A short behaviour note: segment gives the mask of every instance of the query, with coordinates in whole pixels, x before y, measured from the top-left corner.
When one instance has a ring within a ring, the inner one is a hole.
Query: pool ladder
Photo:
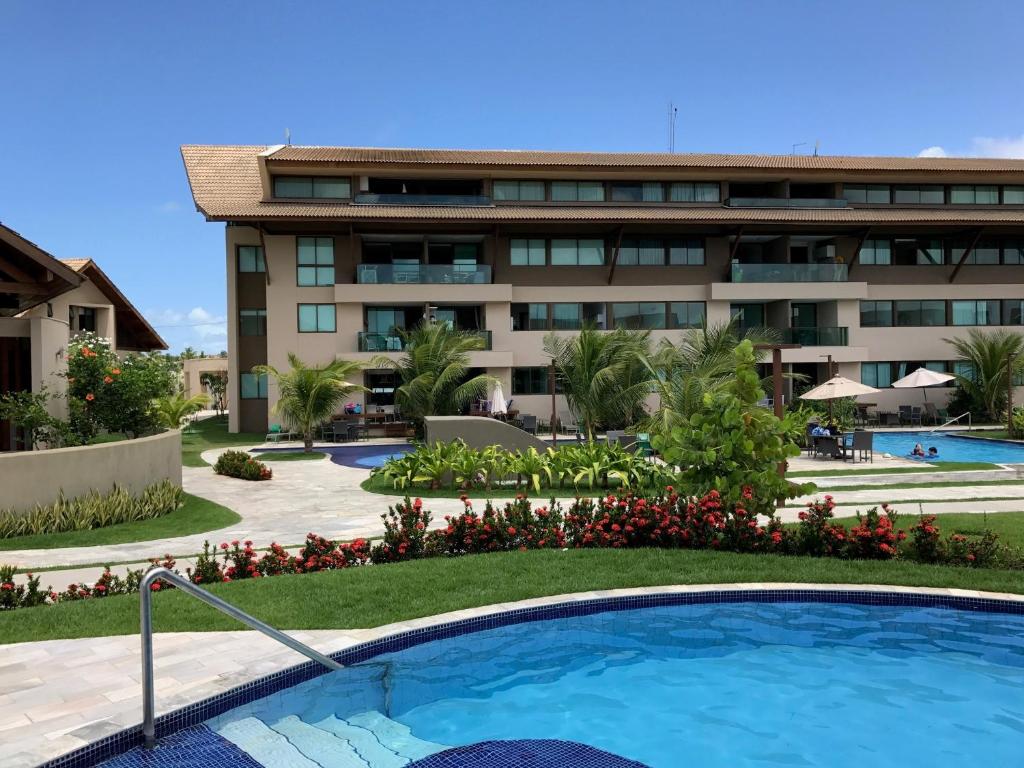
[[[213,595],[170,569],[160,566],[154,566],[147,571],[140,584],[140,620],[142,660],[143,722],[142,730],[145,748],[152,748],[156,745],[155,730],[155,699],[152,632],[152,587],[159,581],[164,581],[193,596],[205,603],[331,670],[339,670],[343,666],[337,662]]]
[[[971,413],[967,412],[949,420],[943,424],[934,427],[928,431],[929,434],[950,425],[958,422],[965,417],[967,417],[968,423],[968,431],[972,430],[972,424]]]

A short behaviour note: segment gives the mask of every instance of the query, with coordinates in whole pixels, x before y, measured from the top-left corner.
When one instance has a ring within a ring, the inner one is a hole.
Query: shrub
[[[101,494],[94,491],[82,496],[69,500],[61,492],[54,504],[46,506],[38,505],[26,514],[19,514],[12,510],[0,511],[0,538],[4,538],[100,528],[123,523],[160,517],[177,509],[182,503],[182,489],[168,481],[162,481],[148,487],[138,496],[134,496],[124,488],[116,485],[110,494]]]
[[[12,566],[0,565],[0,611],[31,607],[44,604],[49,596],[47,591],[40,590],[40,578],[32,573],[27,574],[27,582],[23,585],[14,584],[14,577],[16,569]]]
[[[987,529],[980,538],[971,538],[962,534],[952,534],[946,543],[944,560],[947,564],[974,567],[992,567],[999,561],[1002,554],[1002,548],[998,541],[998,535]]]
[[[383,542],[374,547],[371,553],[371,559],[375,564],[413,559],[423,556],[426,549],[427,532],[431,518],[430,512],[424,509],[422,500],[418,498],[411,502],[408,496],[403,501],[393,507],[389,507],[389,511],[381,516],[385,529]]]
[[[909,529],[910,533],[910,539],[908,549],[915,559],[924,563],[938,563],[944,559],[944,549],[942,545],[939,528],[936,524],[936,515],[922,515],[917,523]]]
[[[832,496],[826,494],[823,501],[816,500],[807,503],[807,508],[799,513],[799,524],[796,536],[796,549],[802,554],[819,557],[826,556],[841,556],[847,545],[847,531],[843,526],[833,523],[835,505]]]
[[[849,555],[854,558],[873,559],[892,559],[898,555],[898,543],[907,537],[903,531],[895,531],[896,511],[890,509],[887,504],[882,504],[882,514],[880,515],[877,507],[869,509],[863,516],[857,512],[857,524],[850,529],[848,541]]]
[[[226,476],[253,481],[268,480],[272,478],[272,471],[264,464],[245,451],[235,450],[228,450],[219,456],[214,466],[215,473]]]

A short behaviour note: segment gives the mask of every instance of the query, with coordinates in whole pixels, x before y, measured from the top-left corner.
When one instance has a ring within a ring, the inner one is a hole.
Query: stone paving
[[[99,638],[49,641],[5,645],[0,663],[0,765],[4,768],[29,768],[141,721],[140,650],[138,635]],[[158,715],[184,706],[304,661],[303,657],[254,631],[233,632],[161,633],[154,636],[154,660]],[[331,653],[359,643],[407,630],[521,608],[599,598],[674,592],[787,589],[818,590],[896,591],[1022,601],[1024,596],[987,593],[963,590],[863,585],[754,584],[690,585],[624,589],[551,596],[460,611],[368,629],[295,631],[288,634],[322,652]]]

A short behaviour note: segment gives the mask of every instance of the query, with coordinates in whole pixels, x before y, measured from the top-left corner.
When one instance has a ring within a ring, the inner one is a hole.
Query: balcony
[[[848,327],[811,327],[809,328],[796,328],[782,329],[783,342],[789,344],[799,344],[803,346],[848,346]]]
[[[420,206],[468,206],[485,207],[492,206],[492,201],[490,197],[479,195],[385,193],[384,193],[358,193],[353,200],[356,205],[397,205]]]
[[[848,265],[836,263],[795,264],[781,263],[774,264],[770,263],[745,264],[733,263],[731,267],[731,283],[794,283],[817,282],[846,282],[848,278]]]
[[[840,198],[790,198],[768,197],[731,197],[726,200],[727,207],[742,208],[847,208],[847,200]]]
[[[358,332],[358,352],[398,352],[405,349],[405,341],[403,337],[393,334],[385,334],[363,331]],[[479,336],[485,342],[481,350],[492,350],[492,336],[490,330],[475,330],[470,332]]]
[[[491,284],[491,267],[487,265],[477,265],[391,264],[360,264],[357,269],[356,282],[360,284],[430,284],[447,285],[470,284]]]

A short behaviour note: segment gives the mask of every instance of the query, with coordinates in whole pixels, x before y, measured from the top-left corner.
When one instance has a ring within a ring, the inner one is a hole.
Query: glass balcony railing
[[[840,198],[777,198],[767,197],[759,198],[731,197],[726,200],[726,206],[740,208],[843,208],[847,206],[847,200]]]
[[[362,284],[489,284],[491,280],[491,267],[487,265],[453,265],[415,264],[411,265],[377,264],[362,264],[358,266],[356,282]]]
[[[833,263],[790,264],[786,263],[768,264],[764,263],[754,264],[732,263],[731,268],[731,282],[736,283],[774,283],[803,282],[844,282],[848,280],[848,264]]]
[[[359,331],[358,336],[358,351],[363,352],[395,352],[405,350],[405,341],[402,336],[395,334],[386,334],[363,331]],[[485,330],[474,330],[469,332],[478,335],[484,342],[482,349],[487,350],[492,349],[491,338],[491,331]]]
[[[445,195],[441,194],[359,193],[354,198],[354,204],[375,205],[447,206],[492,206],[492,201],[490,197],[479,195]]]
[[[814,327],[812,328],[791,328],[783,330],[783,343],[799,344],[803,346],[848,346],[848,327]]]

